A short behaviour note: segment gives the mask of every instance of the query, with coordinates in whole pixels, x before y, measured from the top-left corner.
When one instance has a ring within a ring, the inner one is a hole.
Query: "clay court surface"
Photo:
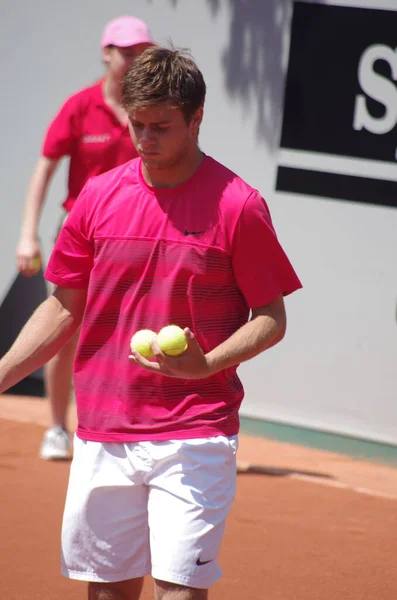
[[[395,600],[397,596],[397,571],[395,563],[397,530],[397,471],[388,467],[359,461],[339,455],[241,435],[239,454],[241,460],[253,461],[261,467],[259,474],[239,474],[236,500],[228,521],[227,530],[220,559],[224,577],[213,587],[211,600],[351,600]],[[6,600],[86,599],[85,584],[64,579],[59,572],[59,550],[61,519],[70,463],[47,463],[38,459],[38,450],[47,420],[46,401],[12,396],[1,396],[0,401],[0,497],[1,501],[0,596]],[[152,598],[152,583],[148,577],[142,596],[144,600]],[[74,427],[75,417],[72,411],[70,423]]]

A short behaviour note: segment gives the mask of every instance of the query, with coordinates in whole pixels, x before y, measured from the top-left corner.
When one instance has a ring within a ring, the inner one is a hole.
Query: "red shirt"
[[[112,110],[104,101],[101,82],[87,88],[71,96],[65,103],[49,127],[45,138],[42,152],[43,156],[54,159],[59,159],[64,156],[70,156],[70,161],[68,181],[68,194],[63,204],[65,210],[69,212],[86,182],[90,177],[101,174],[138,156],[130,137],[128,126],[123,126]]]
[[[300,288],[300,282],[276,237],[267,206],[258,193],[233,173],[207,156],[190,180],[174,189],[153,189],[142,178],[140,158],[88,181],[63,228],[50,259],[45,276],[53,284],[71,288],[89,288],[75,364],[75,388],[78,417],[78,436],[83,439],[107,442],[181,439],[236,434],[239,427],[238,411],[243,397],[243,388],[234,366],[203,380],[181,380],[150,373],[128,360],[131,336],[139,329],[148,328],[158,332],[162,326],[172,323],[191,328],[203,350],[207,352],[223,342],[248,320],[250,308],[265,305]]]

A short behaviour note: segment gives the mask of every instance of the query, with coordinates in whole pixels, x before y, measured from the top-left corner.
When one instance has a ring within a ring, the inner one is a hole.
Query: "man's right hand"
[[[19,242],[16,250],[17,266],[19,272],[26,277],[30,277],[37,274],[41,267],[42,261],[41,249],[37,240],[33,240],[21,239]]]

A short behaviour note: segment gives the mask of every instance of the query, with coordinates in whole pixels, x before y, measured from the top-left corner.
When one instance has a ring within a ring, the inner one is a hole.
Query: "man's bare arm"
[[[41,252],[38,234],[39,222],[49,185],[58,165],[60,161],[56,159],[52,159],[41,156],[37,163],[31,179],[25,203],[18,245],[16,250],[18,271],[27,276],[34,275],[38,269],[32,262],[34,258],[41,258]]]
[[[274,301],[266,305],[252,310],[252,318],[225,341],[205,355],[191,331],[186,328],[185,333],[187,340],[188,348],[182,355],[175,357],[168,357],[160,349],[156,340],[152,341],[152,349],[157,362],[149,361],[134,351],[129,358],[147,370],[168,376],[186,379],[199,379],[208,377],[218,372],[239,364],[252,358],[281,341],[284,336],[286,328],[286,316],[283,298],[281,296]]]
[[[275,345],[283,339],[286,329],[286,313],[283,298],[280,296],[277,300],[265,306],[253,309],[251,319],[224,342],[209,352],[206,356],[210,372],[217,372],[236,365],[246,361]]]
[[[56,354],[59,350],[77,330],[80,326],[86,302],[86,290],[57,287],[52,295],[39,306],[25,325],[7,354],[0,361],[0,394],[16,384],[45,363]]]

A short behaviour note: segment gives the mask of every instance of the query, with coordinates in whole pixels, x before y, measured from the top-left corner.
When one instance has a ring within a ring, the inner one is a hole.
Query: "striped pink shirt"
[[[84,188],[62,230],[46,271],[46,278],[56,285],[73,288],[88,287],[88,295],[75,364],[75,388],[78,413],[78,435],[81,439],[109,442],[177,439],[236,434],[239,426],[238,410],[243,398],[243,389],[234,367],[206,379],[185,381],[150,373],[128,360],[130,337],[139,329],[147,328],[156,331],[170,323],[191,328],[205,353],[219,344],[249,320],[249,309],[265,305],[300,288],[300,282],[276,237],[267,206],[259,194],[236,175],[210,157],[206,157],[192,178],[179,187],[171,189],[151,189],[142,178],[140,158],[90,180]]]

